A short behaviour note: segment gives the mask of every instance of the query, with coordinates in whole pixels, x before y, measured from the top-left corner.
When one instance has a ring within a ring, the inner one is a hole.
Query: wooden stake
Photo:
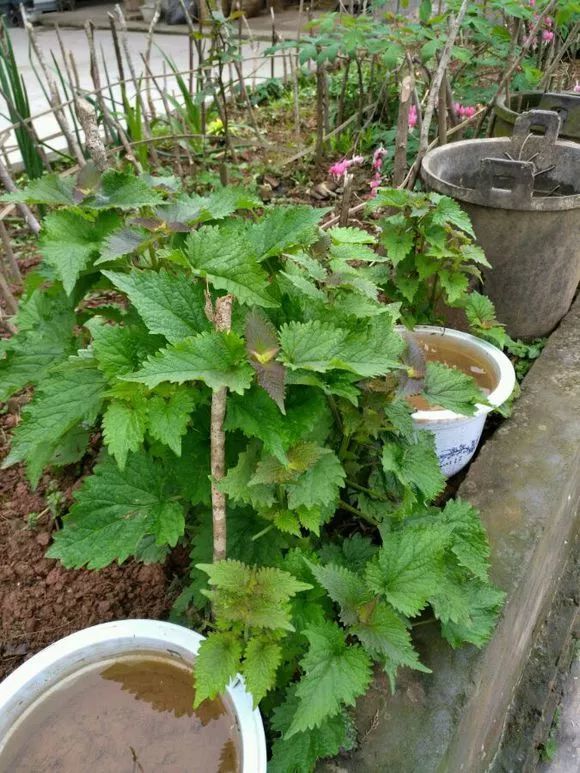
[[[32,233],[36,235],[40,233],[41,227],[38,221],[32,213],[31,209],[24,203],[18,201],[15,205],[25,220]],[[7,169],[4,164],[0,160],[0,181],[8,192],[17,192],[17,188],[9,174]]]
[[[393,175],[393,185],[398,186],[404,179],[407,167],[407,150],[409,127],[409,113],[410,107],[413,101],[414,83],[414,77],[411,71],[401,80],[398,116],[396,133]]]
[[[211,481],[213,536],[213,562],[224,560],[227,555],[227,507],[226,496],[219,490],[218,486],[225,474],[225,432],[223,426],[226,412],[227,398],[227,388],[223,387],[212,392],[210,428],[211,460]],[[231,327],[233,295],[226,295],[217,299],[215,304],[214,325],[217,331],[229,332]]]
[[[22,281],[21,273],[15,256],[12,247],[8,233],[2,219],[0,219],[0,237],[4,250],[4,257],[14,281],[21,285]]]
[[[85,141],[87,150],[95,166],[100,172],[104,172],[107,167],[107,156],[105,147],[98,128],[95,111],[92,105],[82,97],[78,97],[76,101],[77,114],[85,135]]]

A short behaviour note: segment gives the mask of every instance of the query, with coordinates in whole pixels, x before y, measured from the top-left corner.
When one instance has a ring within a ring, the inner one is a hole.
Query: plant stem
[[[223,426],[226,411],[227,397],[227,388],[223,387],[212,392],[210,437],[211,455],[211,471],[212,481],[211,485],[213,536],[213,561],[217,562],[226,558],[227,537],[226,524],[226,496],[219,490],[218,485],[225,475],[225,432]],[[231,327],[233,295],[226,295],[217,299],[215,304],[214,319],[214,325],[217,331],[229,332]]]
[[[370,524],[376,527],[379,525],[377,521],[356,508],[352,506],[343,500],[339,500],[339,506],[343,509],[355,515]]]

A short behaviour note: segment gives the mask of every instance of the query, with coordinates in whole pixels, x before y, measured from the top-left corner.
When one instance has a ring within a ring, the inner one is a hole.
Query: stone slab
[[[458,493],[479,508],[489,534],[492,548],[492,580],[507,593],[507,602],[493,637],[483,652],[469,646],[453,651],[440,637],[435,623],[416,627],[416,642],[424,663],[434,670],[430,676],[406,669],[401,675],[395,696],[390,695],[386,678],[378,673],[369,694],[356,706],[360,745],[356,752],[329,765],[325,769],[369,773],[479,773],[490,768],[498,752],[510,708],[538,632],[547,615],[579,530],[580,476],[580,298],[548,342],[526,379],[512,415],[482,448]]]

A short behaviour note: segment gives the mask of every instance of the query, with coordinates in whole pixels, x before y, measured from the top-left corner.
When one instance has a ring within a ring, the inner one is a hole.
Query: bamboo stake
[[[35,31],[32,25],[28,20],[24,6],[21,6],[21,12],[24,26],[27,32],[30,42],[47,82],[49,91],[49,102],[53,109],[54,115],[65,138],[69,151],[81,166],[84,162],[84,157],[78,143],[73,135],[64,112],[59,109],[60,97],[58,87],[47,65],[42,49],[39,45]]]

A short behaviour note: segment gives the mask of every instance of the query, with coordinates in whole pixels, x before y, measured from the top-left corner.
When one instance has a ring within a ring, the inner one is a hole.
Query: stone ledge
[[[508,594],[504,612],[492,639],[482,652],[470,646],[453,651],[440,637],[436,625],[418,626],[416,642],[425,663],[434,670],[432,676],[406,670],[401,675],[395,696],[390,695],[386,679],[379,673],[369,694],[356,707],[361,743],[359,750],[325,769],[375,773],[431,773],[435,771],[479,773],[490,768],[499,749],[509,709],[538,631],[547,615],[579,530],[580,468],[580,302],[579,298],[524,381],[523,392],[512,415],[484,446],[458,492],[480,509],[492,546],[492,580]]]

